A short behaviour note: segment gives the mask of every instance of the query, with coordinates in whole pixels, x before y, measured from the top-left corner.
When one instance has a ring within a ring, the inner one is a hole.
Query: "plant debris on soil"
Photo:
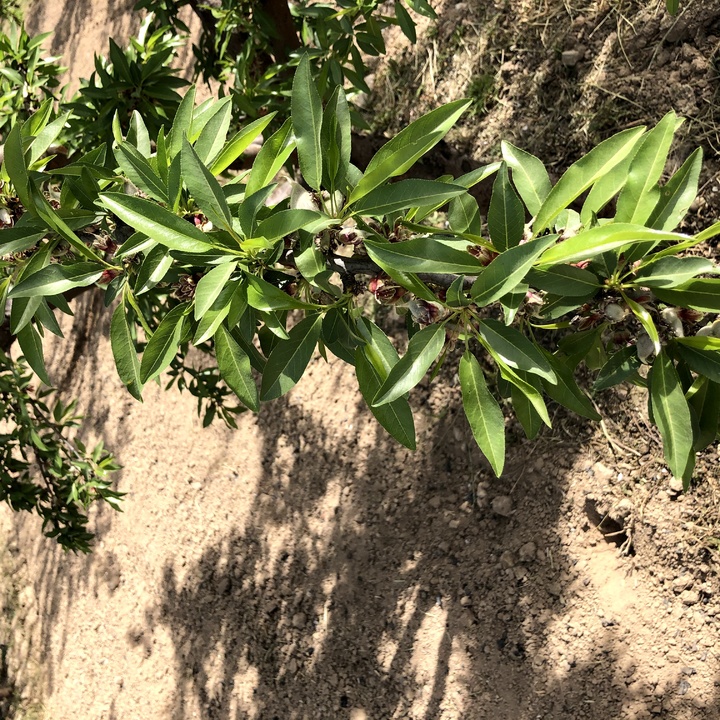
[[[362,403],[351,366],[315,358],[302,382],[286,397],[239,418],[239,429],[202,428],[191,396],[148,386],[144,405],[133,401],[117,377],[109,345],[108,315],[98,297],[75,300],[75,325],[49,349],[51,377],[69,397],[79,397],[88,441],[103,439],[123,464],[117,488],[127,494],[121,515],[106,509],[92,516],[97,544],[89,557],[68,555],[42,536],[38,520],[0,508],[0,717],[48,719],[357,720],[578,720],[659,718],[690,720],[720,719],[720,605],[718,598],[720,467],[717,445],[700,455],[694,483],[687,493],[666,472],[659,435],[648,422],[645,395],[640,389],[620,387],[594,397],[605,420],[601,427],[551,407],[553,426],[530,443],[509,419],[508,468],[495,479],[463,419],[459,385],[448,371],[410,394],[419,421],[417,453],[393,444]],[[674,19],[659,2],[440,3],[438,22],[427,22],[414,49],[393,33],[375,73],[373,106],[389,133],[439,103],[470,94],[476,110],[448,140],[476,164],[496,159],[503,137],[547,160],[555,176],[599,140],[628,125],[654,122],[672,108],[687,117],[675,160],[680,163],[695,144],[704,146],[707,160],[701,195],[689,224],[708,225],[718,215],[717,56],[720,39],[720,2],[686,2]],[[107,24],[95,48],[88,35],[88,53],[105,49]]]

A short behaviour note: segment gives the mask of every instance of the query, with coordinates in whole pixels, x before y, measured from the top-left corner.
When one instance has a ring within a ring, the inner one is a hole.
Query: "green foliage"
[[[104,501],[116,507],[121,497],[106,478],[119,467],[100,444],[90,451],[78,438],[68,433],[79,426],[81,417],[76,414],[75,403],[65,404],[54,398],[52,389],[37,389],[32,386],[33,376],[23,361],[15,362],[0,350],[0,419],[4,425],[0,439],[0,500],[7,502],[14,510],[36,512],[43,519],[43,534],[56,539],[64,548],[88,552],[93,535],[87,529],[87,510],[94,501]]]
[[[47,33],[30,38],[21,24],[11,23],[7,34],[0,32],[0,144],[14,124],[26,120],[32,113],[36,112],[47,99],[57,99],[56,92],[59,87],[59,76],[66,70],[57,64],[58,57],[43,57],[42,44],[52,33]]]
[[[303,55],[289,90],[290,116],[267,138],[248,172],[228,178],[220,175],[271,121],[264,117],[231,134],[232,105],[228,97],[194,106],[194,87],[165,116],[131,110],[110,128],[108,138],[57,172],[47,169],[45,151],[63,130],[67,116],[54,117],[48,105],[9,132],[5,146],[6,227],[0,234],[0,289],[10,302],[9,328],[34,372],[49,386],[42,348],[44,331],[60,333],[51,308],[69,309],[63,296],[99,286],[112,309],[111,342],[119,376],[134,398],[141,399],[145,384],[167,372],[172,384],[195,395],[205,425],[218,416],[234,427],[237,414],[284,395],[300,381],[316,349],[355,366],[360,392],[379,423],[400,443],[414,449],[416,440],[409,393],[462,349],[459,372],[463,406],[474,436],[495,472],[502,473],[505,448],[504,410],[510,406],[529,438],[551,423],[548,399],[592,420],[600,416],[573,374],[581,363],[597,374],[594,392],[627,381],[648,387],[651,414],[663,437],[666,462],[674,475],[690,483],[696,451],[717,439],[720,415],[720,312],[718,268],[707,259],[682,255],[720,232],[720,223],[693,237],[677,231],[697,192],[700,153],[696,151],[664,185],[659,185],[678,120],[672,112],[650,131],[635,127],[609,138],[571,166],[554,186],[539,158],[503,142],[501,161],[455,179],[393,181],[442,140],[470,104],[461,99],[417,119],[379,150],[363,171],[352,165],[349,108],[344,88],[337,86],[324,104],[314,79],[311,55]],[[372,320],[366,293],[405,316],[410,331],[403,355]],[[305,186],[295,183],[290,197],[272,200],[276,174],[296,151]],[[486,226],[469,189],[492,174],[496,176]],[[185,360],[192,346],[209,357],[200,370]],[[447,205],[448,227],[437,228],[428,218]],[[95,493],[112,501],[106,486]]]
[[[111,145],[115,133],[138,133],[138,126],[132,122],[138,113],[143,120],[147,132],[155,139],[161,127],[171,124],[182,98],[177,91],[189,84],[177,75],[178,70],[170,65],[178,49],[184,42],[169,27],[160,27],[151,32],[154,17],[147,15],[136,37],[132,37],[124,51],[110,38],[108,58],[95,56],[95,71],[80,89],[76,97],[65,107],[72,111],[67,134],[69,144],[87,151],[97,148],[102,142]]]

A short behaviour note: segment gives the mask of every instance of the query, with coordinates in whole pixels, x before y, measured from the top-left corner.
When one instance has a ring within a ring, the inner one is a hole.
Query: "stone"
[[[669,490],[674,494],[679,494],[683,492],[683,483],[682,479],[672,477],[668,484]]]
[[[493,512],[503,517],[510,517],[513,512],[513,507],[511,497],[504,495],[493,498],[491,505]]]
[[[499,560],[501,565],[505,568],[512,568],[515,564],[515,560],[514,556],[512,552],[506,549],[500,556]]]
[[[614,479],[615,475],[614,471],[601,462],[596,462],[592,467],[592,471],[594,478],[601,482],[607,483]]]
[[[562,64],[568,67],[572,67],[576,66],[578,62],[582,59],[582,53],[576,49],[571,50],[567,50],[562,52],[561,59]]]
[[[684,590],[680,595],[680,599],[685,605],[690,606],[697,604],[700,600],[700,592],[697,590]]]
[[[529,541],[521,546],[518,552],[520,562],[529,563],[536,559],[537,551],[537,546],[533,541]]]
[[[297,629],[303,629],[307,623],[307,617],[304,613],[300,612],[293,615],[292,622],[292,626]]]
[[[692,576],[688,575],[684,575],[674,579],[672,583],[672,588],[675,594],[679,594],[686,590],[690,589],[693,584],[693,580]]]
[[[468,596],[464,595],[460,600],[460,605],[464,607],[468,607],[473,604],[472,603],[472,599]]]

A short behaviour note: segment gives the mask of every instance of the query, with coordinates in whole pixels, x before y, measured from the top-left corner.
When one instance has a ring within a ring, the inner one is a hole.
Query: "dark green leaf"
[[[228,386],[246,406],[255,412],[259,411],[259,397],[258,390],[252,375],[250,359],[227,329],[221,324],[217,329],[214,337],[217,362],[221,376]]]
[[[89,286],[99,280],[103,272],[103,267],[93,263],[78,263],[71,265],[51,264],[30,275],[24,275],[20,283],[9,292],[9,298],[17,298],[43,296],[49,296],[63,293],[73,288]]]
[[[357,214],[381,218],[386,215],[411,208],[444,203],[455,197],[466,193],[466,189],[461,186],[429,180],[415,179],[408,179],[374,189],[362,197],[353,207],[352,214]]]
[[[402,272],[457,273],[477,275],[484,270],[479,260],[469,253],[467,248],[471,246],[467,241],[435,237],[418,237],[408,241],[394,243],[365,240],[365,246],[372,260],[384,268],[392,268]]]
[[[125,310],[124,304],[120,303],[115,310],[112,317],[110,334],[111,338],[111,346],[119,377],[133,397],[141,401],[142,383],[140,379],[140,363],[137,356]]]
[[[49,386],[51,385],[46,369],[43,353],[42,342],[40,336],[32,323],[29,322],[17,332],[17,340],[23,355],[30,366],[43,383]]]
[[[610,358],[602,367],[594,383],[593,388],[596,391],[600,391],[616,385],[635,375],[642,364],[638,357],[636,347],[633,345],[622,349],[615,353]]]
[[[504,140],[501,144],[503,158],[512,171],[512,181],[526,206],[533,217],[537,214],[552,188],[548,174],[542,162],[536,157],[514,146]]]
[[[488,230],[494,246],[500,253],[519,244],[524,234],[525,208],[513,189],[508,176],[507,165],[503,163],[495,179],[488,215]]]
[[[184,318],[188,304],[182,303],[168,312],[149,341],[143,353],[140,369],[140,380],[143,385],[158,376],[170,363],[175,356],[182,335]]]
[[[320,97],[312,75],[308,55],[304,54],[301,59],[296,71],[292,87],[291,104],[292,124],[297,143],[298,159],[303,177],[308,185],[315,190],[320,190],[322,182],[323,156],[321,137],[323,114]]]
[[[295,386],[304,373],[317,344],[321,330],[322,314],[308,316],[289,331],[289,339],[278,343],[269,355],[262,381],[261,398],[266,401],[282,396]]]
[[[503,471],[505,459],[505,435],[504,416],[497,401],[489,391],[483,372],[476,358],[466,352],[460,360],[459,373],[464,410],[477,444],[490,463],[495,473],[499,477]]]

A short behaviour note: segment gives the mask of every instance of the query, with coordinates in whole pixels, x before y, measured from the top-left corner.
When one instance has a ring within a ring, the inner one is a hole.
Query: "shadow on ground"
[[[579,652],[568,637],[566,650],[552,649],[549,638],[586,594],[601,590],[579,573],[559,530],[576,457],[586,451],[590,428],[557,413],[554,433],[532,443],[515,440],[509,450],[508,470],[500,480],[492,479],[462,419],[458,390],[449,378],[417,390],[414,398],[420,419],[420,449],[415,455],[393,444],[349,395],[355,391],[316,364],[315,387],[303,387],[304,403],[291,397],[266,406],[251,431],[258,451],[243,447],[244,427],[207,461],[212,475],[228,471],[239,489],[247,480],[240,467],[254,466],[258,479],[246,508],[234,493],[225,498],[227,519],[213,522],[214,534],[198,538],[203,547],[177,546],[154,568],[154,599],[146,601],[140,628],[122,628],[128,650],[142,642],[149,658],[161,627],[171,639],[173,664],[161,682],[173,684],[163,718],[315,720],[327,718],[496,718],[503,720],[610,718],[651,716],[674,717],[670,709],[683,703],[675,688],[640,688],[625,671],[634,659],[622,617],[591,619],[592,652]],[[60,688],[60,663],[79,641],[72,631],[75,596],[90,593],[101,600],[119,582],[115,517],[105,511],[98,519],[98,541],[105,551],[69,563],[50,543],[37,542],[40,647],[55,646],[43,669],[47,692]],[[74,333],[52,365],[59,371],[64,357],[83,362],[82,381],[66,378],[68,390],[82,393],[93,432],[100,432],[124,407],[105,391],[106,345],[89,340],[100,329],[98,300],[79,300],[75,315],[89,332]],[[158,465],[174,460],[146,458],[131,433],[113,432],[105,439],[125,465],[141,464],[143,478],[158,483]],[[509,494],[514,507],[507,518],[490,511],[488,499]],[[320,415],[307,410],[316,391],[328,398]],[[697,709],[697,717],[714,718],[718,697]],[[96,717],[123,718],[117,694],[108,712]],[[233,520],[233,507],[246,518],[242,525]],[[164,491],[187,483],[178,476]]]

